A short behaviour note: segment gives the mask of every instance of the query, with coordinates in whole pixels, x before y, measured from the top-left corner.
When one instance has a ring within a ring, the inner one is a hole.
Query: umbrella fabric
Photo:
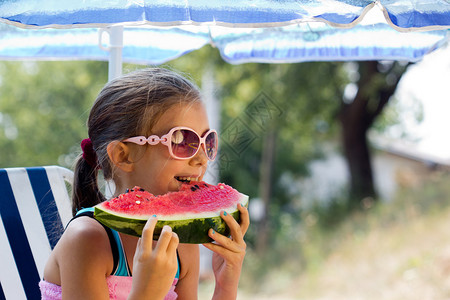
[[[99,32],[96,28],[52,29],[29,30],[3,24],[0,24],[0,60],[50,60],[54,59],[63,60],[109,60],[109,52],[99,47]],[[178,57],[186,53],[200,48],[210,42],[207,28],[191,28],[196,30],[190,31],[186,28],[182,30],[178,28],[162,28],[126,27],[123,34],[123,42],[124,46],[122,52],[123,60],[130,63],[147,64],[160,64]],[[108,35],[103,34],[103,43],[106,48],[109,44]]]
[[[254,29],[249,34],[236,34],[236,29],[230,32],[215,36],[212,34],[214,42],[225,61],[234,64],[252,62],[271,63],[269,62],[288,63],[314,61],[342,61],[365,60],[396,60],[415,61],[420,60],[423,56],[439,47],[447,41],[447,31],[412,32],[404,33],[397,32],[387,25],[381,23],[368,26],[358,25],[351,29],[343,29],[337,30],[324,23],[316,23],[312,30],[310,26],[295,25],[279,28]]]
[[[373,1],[347,1],[306,1],[302,2],[287,0],[274,1],[262,0],[239,1],[203,0],[179,1],[175,0],[113,1],[92,0],[87,4],[80,1],[50,1],[38,2],[30,0],[4,1],[0,8],[0,15],[9,21],[26,26],[52,26],[56,24],[61,27],[68,26],[92,26],[89,24],[111,24],[115,23],[173,25],[207,23],[237,26],[271,26],[284,24],[297,20],[319,18],[341,24],[348,24],[357,19],[366,6],[371,5]]]
[[[308,20],[321,20],[338,25],[348,25],[356,22],[358,18],[378,2],[384,8],[386,16],[393,25],[402,28],[413,28],[433,26],[450,26],[450,3],[445,0],[423,0],[419,1],[403,0],[398,1],[386,0],[373,1],[365,0],[315,0],[305,1],[283,0],[193,0],[189,1],[169,0],[123,0],[111,1],[97,0],[83,1],[61,0],[36,1],[32,0],[3,0],[0,5],[0,16],[9,22],[19,23],[23,26],[67,26],[96,27],[100,24],[117,24],[115,23],[166,25],[197,24],[206,23],[228,25],[233,27],[268,26],[275,26]]]
[[[172,0],[122,0],[110,1],[98,0],[84,1],[54,0],[42,1],[20,0],[3,0],[0,4],[0,22],[8,24],[0,26],[0,59],[84,59],[107,60],[109,54],[98,47],[98,33],[93,28],[123,25],[123,61],[150,64],[160,64],[208,44],[217,47],[225,60],[231,63],[260,62],[286,62],[383,59],[417,61],[427,53],[439,47],[448,40],[450,24],[450,2],[443,0],[434,1],[424,0],[420,1],[402,0],[398,1],[336,0],[317,1],[269,0],[235,0],[231,1],[207,0],[176,1]],[[25,30],[20,28],[38,28],[41,30]],[[372,20],[369,16],[374,15],[379,15]]]

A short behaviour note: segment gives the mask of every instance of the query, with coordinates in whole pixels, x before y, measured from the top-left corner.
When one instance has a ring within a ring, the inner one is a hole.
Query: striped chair
[[[50,166],[46,167],[18,168],[0,169],[0,299],[40,299],[40,294],[38,283],[43,276],[44,267],[50,253],[56,244],[62,233],[65,226],[71,218],[71,205],[68,190],[71,186],[73,179],[73,171],[57,166]]]

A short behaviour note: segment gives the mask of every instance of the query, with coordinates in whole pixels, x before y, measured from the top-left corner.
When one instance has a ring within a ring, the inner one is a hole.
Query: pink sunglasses
[[[208,159],[212,161],[216,157],[218,149],[218,135],[216,131],[212,129],[205,133],[203,138],[192,129],[187,127],[174,127],[166,134],[161,137],[154,135],[152,135],[147,138],[143,136],[132,137],[124,140],[124,142],[131,142],[140,145],[145,145],[146,143],[153,145],[160,143],[168,147],[171,156],[177,159],[188,159],[194,157],[198,152],[202,145]]]

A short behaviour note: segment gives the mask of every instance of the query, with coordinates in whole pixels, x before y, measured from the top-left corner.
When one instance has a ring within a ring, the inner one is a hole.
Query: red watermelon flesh
[[[203,182],[192,182],[189,184],[183,184],[179,192],[172,192],[162,195],[156,196],[136,186],[130,191],[104,203],[103,207],[110,210],[120,212],[126,212],[126,214],[148,219],[151,215],[156,215],[160,218],[168,219],[177,219],[177,216],[183,216],[187,214],[201,214],[237,206],[240,196],[239,192],[227,185],[221,183],[216,186],[207,184]]]

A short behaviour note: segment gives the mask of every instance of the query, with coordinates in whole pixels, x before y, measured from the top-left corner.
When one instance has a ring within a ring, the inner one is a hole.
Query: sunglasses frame
[[[196,156],[203,144],[203,149],[208,160],[213,161],[216,157],[218,150],[218,135],[216,130],[212,129],[208,130],[202,138],[195,130],[188,127],[179,126],[173,128],[166,134],[160,137],[156,135],[152,135],[148,137],[142,136],[138,136],[125,139],[123,142],[131,142],[140,145],[144,145],[147,143],[150,145],[156,145],[160,143],[168,147],[170,155],[174,158],[184,160],[189,159]],[[171,142],[171,138],[176,130],[188,130],[194,133],[199,139],[199,145],[196,150],[191,156],[187,157],[179,157],[174,154],[172,150]],[[214,133],[216,137],[215,142],[216,150],[212,158],[207,155],[206,146],[206,138],[212,133]]]

